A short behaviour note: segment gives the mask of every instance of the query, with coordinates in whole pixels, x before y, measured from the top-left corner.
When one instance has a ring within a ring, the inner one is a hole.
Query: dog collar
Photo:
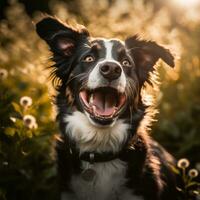
[[[91,164],[103,162],[107,162],[111,161],[115,159],[119,159],[123,161],[127,161],[131,153],[131,157],[133,158],[137,151],[136,150],[133,145],[131,147],[124,149],[116,153],[110,152],[103,152],[99,153],[95,152],[85,152],[81,154],[75,149],[74,148],[70,148],[70,154],[75,157],[83,161],[89,162]]]
[[[80,160],[86,161],[90,163],[90,164],[102,162],[106,162],[111,161],[118,158],[122,157],[123,153],[121,152],[118,153],[106,152],[99,153],[95,152],[85,152],[79,156]]]
[[[121,151],[115,153],[113,152],[100,152],[102,153],[96,152],[85,152],[81,154],[80,153],[78,149],[76,149],[75,144],[71,143],[69,145],[69,151],[72,156],[83,161],[89,162],[91,164],[95,163],[106,162],[111,161],[115,159],[119,159],[123,161],[128,161],[131,156],[131,160],[132,159],[136,156],[138,156],[138,153],[143,151],[145,150],[145,146],[141,137],[136,135],[135,135],[130,145],[127,144]]]

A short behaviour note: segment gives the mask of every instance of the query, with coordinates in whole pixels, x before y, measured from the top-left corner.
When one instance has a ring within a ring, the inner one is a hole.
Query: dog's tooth
[[[118,107],[115,107],[114,111],[111,116],[112,118],[114,116],[118,109]]]
[[[96,107],[97,106],[93,105],[92,106],[93,113],[98,117],[102,117],[96,112]]]
[[[94,98],[93,92],[90,96],[89,103],[92,104],[93,104]]]
[[[93,113],[96,113],[96,107],[97,106],[93,105],[92,106]]]

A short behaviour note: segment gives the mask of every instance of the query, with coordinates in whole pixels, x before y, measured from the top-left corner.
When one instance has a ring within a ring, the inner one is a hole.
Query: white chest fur
[[[76,194],[77,195],[68,197],[68,194],[63,194],[62,200],[109,200],[142,200],[142,198],[138,196],[133,195],[130,190],[124,187],[126,181],[125,177],[126,169],[127,168],[126,163],[118,159],[116,159],[111,161],[103,163],[96,163],[91,167],[96,171],[96,175],[93,181],[88,182],[82,179],[80,175],[72,177],[71,185]],[[127,135],[128,124],[124,123],[123,120],[119,120],[111,127],[106,128],[96,127],[90,123],[86,115],[80,112],[76,111],[70,116],[66,116],[66,122],[68,122],[66,133],[75,140],[80,150],[80,154],[86,151],[94,151],[101,152],[110,151],[115,152],[119,151],[122,145],[127,138],[128,134]],[[83,170],[88,168],[89,163],[82,161],[82,166],[81,166]]]
[[[71,115],[66,117],[66,122],[68,122],[66,133],[69,134],[70,137],[76,141],[76,143],[80,150],[80,154],[86,151],[107,152],[118,152],[120,149],[123,143],[126,141],[128,134],[127,132],[128,126],[123,120],[117,120],[117,122],[111,127],[105,127],[107,128],[99,127],[95,126],[91,123],[86,115],[80,112],[76,111]]]
[[[94,180],[95,181],[88,182],[82,179],[81,176],[77,176],[72,178],[72,187],[77,190],[78,188],[78,194],[77,192],[78,199],[91,200],[89,199],[96,200],[104,200],[111,199],[116,200],[119,195],[118,193],[123,187],[123,185],[125,181],[124,174],[125,176],[126,164],[119,160],[115,160],[110,162],[102,163],[97,163],[92,166],[92,167],[96,172],[96,176]],[[87,168],[87,163],[83,161],[83,168]]]
[[[75,190],[75,195],[71,196],[68,195],[70,194],[63,194],[63,198],[60,200],[143,200],[142,196],[138,196],[134,195],[132,191],[125,187],[124,186],[124,185],[126,181],[125,175],[126,169],[126,164],[122,161],[117,159],[112,161],[104,163],[95,163],[92,167],[96,172],[96,176],[94,180],[90,182],[88,182],[82,179],[81,175],[75,176],[72,177],[71,185],[73,190],[74,192]],[[88,163],[83,161],[82,165],[83,169],[88,167]]]

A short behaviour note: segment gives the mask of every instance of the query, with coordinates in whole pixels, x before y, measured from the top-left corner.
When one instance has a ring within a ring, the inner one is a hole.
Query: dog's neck
[[[70,114],[65,117],[66,126],[65,131],[65,142],[70,153],[75,158],[79,160],[89,162],[90,164],[97,163],[112,161],[112,160],[119,159],[123,161],[127,161],[127,156],[128,158],[131,153],[131,157],[138,156],[138,152],[134,150],[139,146],[140,151],[145,150],[145,143],[144,139],[141,135],[134,133],[133,135],[133,128],[127,123],[123,120],[117,120],[117,123],[110,127],[104,128],[92,125],[86,115],[78,111],[76,111]]]
[[[120,119],[111,127],[104,128],[98,127],[96,127],[92,124],[91,124],[86,115],[78,111],[76,111],[71,115],[67,115],[64,121],[68,123],[67,124],[65,132],[69,138],[70,138],[74,141],[75,141],[77,147],[80,151],[80,155],[81,154],[85,152],[95,152],[99,153],[104,152],[111,152],[116,153],[120,151],[124,143],[127,141],[128,137],[129,124],[125,123],[124,120],[120,120]]]

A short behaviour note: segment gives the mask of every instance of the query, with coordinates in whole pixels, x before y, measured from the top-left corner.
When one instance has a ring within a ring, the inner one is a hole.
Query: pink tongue
[[[93,105],[95,105],[96,109],[96,113],[100,115],[108,116],[113,114],[115,110],[115,105],[116,107],[117,100],[115,95],[111,93],[105,93],[97,91],[93,93]]]

